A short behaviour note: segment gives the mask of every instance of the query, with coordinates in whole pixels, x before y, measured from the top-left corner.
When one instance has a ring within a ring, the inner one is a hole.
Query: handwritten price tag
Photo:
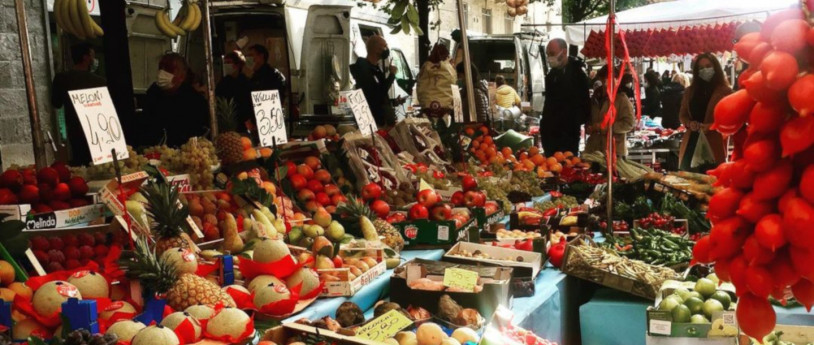
[[[108,91],[107,87],[100,87],[73,91],[69,91],[69,96],[82,126],[91,155],[93,165],[108,163],[113,161],[112,149],[116,150],[117,158],[121,160],[129,157],[121,124]]]
[[[344,91],[342,94],[346,99],[357,122],[358,127],[363,135],[368,136],[372,134],[371,130],[375,131],[378,129],[366,99],[362,90],[355,90],[351,91]]]
[[[397,310],[391,310],[357,329],[356,334],[359,337],[373,341],[382,342],[386,339],[391,338],[400,331],[410,326],[413,322],[406,317],[402,313]]]
[[[256,91],[251,93],[252,99],[257,125],[258,134],[261,147],[271,147],[275,144],[282,144],[287,143],[287,134],[284,121],[284,115],[280,100],[279,93],[277,90],[267,90],[265,91]]]
[[[468,291],[474,291],[478,280],[478,273],[473,271],[456,268],[447,268],[444,273],[443,286],[459,288]]]
[[[454,118],[455,122],[460,123],[464,122],[463,118],[462,105],[462,101],[460,91],[458,85],[451,85],[452,92],[453,98],[453,110]]]

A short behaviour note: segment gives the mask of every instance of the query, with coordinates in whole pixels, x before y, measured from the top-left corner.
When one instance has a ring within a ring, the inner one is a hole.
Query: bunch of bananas
[[[54,13],[57,24],[61,29],[81,39],[93,39],[104,35],[102,28],[90,17],[86,0],[56,0],[54,4]]]
[[[186,0],[184,4],[176,17],[173,21],[169,21],[169,10],[167,9],[158,12],[155,17],[156,25],[163,34],[171,38],[175,38],[179,36],[183,36],[188,32],[195,31],[201,23],[202,13],[196,1]]]

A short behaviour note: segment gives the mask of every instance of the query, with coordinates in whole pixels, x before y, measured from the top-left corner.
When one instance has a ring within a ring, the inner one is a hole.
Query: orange
[[[490,147],[489,147],[484,150],[484,151],[487,157],[493,157],[496,155],[496,151],[494,148]]]
[[[480,139],[476,139],[472,141],[471,147],[475,148],[479,148],[481,144],[481,140]]]
[[[470,127],[471,128],[466,128],[465,133],[467,136],[471,137],[475,134],[475,130],[474,129]]]
[[[312,135],[317,139],[325,138],[327,135],[327,131],[326,127],[319,125],[314,128]]]
[[[0,280],[4,286],[8,285],[15,281],[15,272],[13,266],[9,263],[5,261],[0,260]]]
[[[320,159],[314,156],[307,156],[304,161],[305,165],[309,166],[312,170],[318,170],[321,165]]]
[[[16,294],[14,291],[7,288],[0,288],[0,299],[7,302],[13,302]]]
[[[271,195],[275,195],[276,193],[276,187],[273,182],[265,181],[263,183],[263,189],[265,189],[267,193]]]
[[[554,157],[548,157],[546,162],[547,162],[548,165],[551,166],[558,163],[558,160]]]
[[[489,144],[493,144],[493,140],[491,136],[485,136],[483,140],[484,143]]]
[[[523,166],[528,169],[533,169],[535,166],[534,162],[527,160],[528,161],[524,161]]]
[[[564,154],[565,157],[568,158],[572,157],[575,155],[570,151],[566,151]]]
[[[12,282],[8,287],[8,289],[12,291],[17,295],[19,295],[25,298],[30,300],[32,296],[33,292],[32,289],[23,283],[19,282]]]
[[[571,157],[571,162],[576,165],[577,164],[581,162],[581,159],[578,157],[575,156]]]
[[[559,162],[565,160],[565,156],[561,152],[557,152],[552,156]]]
[[[241,143],[244,150],[246,150],[251,149],[253,145],[252,144],[251,139],[247,137],[241,137]]]
[[[503,160],[497,156],[492,156],[489,160],[491,164],[499,164],[497,165],[503,164]]]
[[[532,146],[528,151],[530,156],[533,156],[539,153],[540,151],[538,147],[534,146]]]
[[[292,226],[297,225],[302,225],[305,218],[304,214],[297,212],[298,213],[294,213],[290,220],[289,220]]]
[[[531,161],[536,165],[541,165],[545,163],[546,161],[544,157],[538,153],[539,154],[532,155],[530,158]]]
[[[536,171],[538,178],[544,178],[546,174],[546,170],[542,167],[538,167]]]
[[[489,133],[489,131],[488,127],[484,126],[481,126],[479,129],[479,130],[483,135],[484,133],[484,135]]]
[[[503,153],[503,155],[507,157],[507,156],[511,156],[513,153],[510,147],[504,147],[501,149],[501,153]]]
[[[257,158],[257,154],[256,150],[249,148],[251,149],[244,150],[243,155],[243,159],[244,161],[248,161],[253,160]]]
[[[529,155],[527,152],[521,152],[518,157],[519,160],[523,160],[528,159]]]
[[[268,158],[272,155],[273,151],[271,148],[265,147],[260,149],[260,154],[262,158]]]
[[[553,172],[560,172],[562,169],[562,165],[558,163],[556,163],[550,166],[550,170]]]

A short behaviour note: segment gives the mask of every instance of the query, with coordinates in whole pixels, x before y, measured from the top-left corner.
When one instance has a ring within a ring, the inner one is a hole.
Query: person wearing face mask
[[[389,98],[389,91],[395,80],[395,75],[398,70],[396,66],[390,65],[387,69],[388,75],[379,66],[380,61],[388,61],[390,53],[387,43],[382,36],[372,35],[366,42],[367,57],[359,57],[355,63],[350,66],[350,71],[356,83],[356,89],[361,89],[364,94],[371,112],[379,128],[392,126],[395,125],[396,119],[395,110]]]
[[[584,70],[582,61],[567,55],[567,44],[565,40],[557,38],[552,40],[547,44],[546,51],[548,65],[551,68],[545,78],[546,91],[540,133],[544,150],[546,156],[550,156],[557,152],[571,152],[575,154],[579,151],[579,145],[581,134],[581,126],[587,123],[590,116],[590,98],[589,94],[591,86]]]
[[[242,72],[246,62],[243,55],[240,51],[236,50],[225,55],[223,61],[223,77],[216,87],[215,92],[216,97],[220,98],[229,99],[234,102],[237,126],[236,130],[241,133],[245,132],[254,126],[254,114],[250,95],[251,91],[249,78]]]
[[[715,166],[725,161],[726,149],[726,143],[721,134],[713,130],[709,130],[709,126],[714,122],[714,110],[719,101],[732,92],[717,58],[709,53],[704,53],[697,56],[692,67],[693,81],[684,94],[679,114],[680,121],[688,130],[682,139],[679,154],[679,165],[681,170],[691,170],[706,171],[706,167],[702,166],[694,168],[691,167],[691,162],[701,131],[708,141],[715,160]]]
[[[268,63],[269,53],[264,45],[256,44],[248,48],[246,56],[246,64],[252,72],[249,80],[251,91],[255,91],[278,90],[281,102],[285,108],[286,86],[286,78],[279,70],[273,67]]]
[[[644,78],[645,96],[642,102],[642,114],[647,115],[653,118],[662,116],[661,99],[661,85],[658,73],[652,70],[645,73]]]
[[[95,50],[90,44],[82,43],[71,47],[71,56],[74,64],[71,69],[56,75],[52,83],[51,103],[54,108],[60,108],[65,107],[64,111],[67,139],[71,152],[71,158],[68,163],[73,166],[88,165],[91,161],[91,157],[80,121],[67,92],[77,90],[106,86],[106,80],[93,72],[98,68],[98,61],[95,57]]]
[[[187,142],[190,138],[203,135],[208,131],[209,121],[209,109],[206,99],[194,89],[190,82],[188,66],[184,58],[180,54],[174,53],[164,54],[160,60],[157,81],[150,86],[147,91],[143,108],[142,125],[141,145],[157,145],[166,135],[166,146],[177,147]]]
[[[586,132],[589,136],[586,141],[584,152],[588,153],[597,152],[605,152],[607,145],[607,129],[602,128],[602,124],[610,106],[610,102],[605,85],[608,74],[608,66],[603,66],[597,73],[595,87],[591,101],[591,111],[590,120],[586,128]],[[632,103],[620,87],[617,91],[617,95],[614,103],[616,118],[612,128],[616,152],[617,156],[627,156],[627,145],[626,134],[635,128],[636,122]],[[617,67],[614,72],[617,76],[619,71]]]
[[[479,72],[473,63],[470,67],[475,94],[474,92],[476,121],[484,123],[491,120],[491,110],[488,87],[488,81],[480,79]],[[469,117],[468,90],[465,80],[465,67],[463,63],[459,63],[456,67],[457,78],[457,83],[460,89],[462,111],[465,119]]]

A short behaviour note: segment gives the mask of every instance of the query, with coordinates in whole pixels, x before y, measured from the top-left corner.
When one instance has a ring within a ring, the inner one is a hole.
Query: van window
[[[516,55],[515,45],[513,40],[474,40],[470,42],[470,55],[473,62],[477,68],[480,74],[480,78],[492,81],[498,75],[503,75],[506,79],[507,84],[515,85]]]
[[[342,26],[338,18],[334,15],[319,15],[315,22],[319,24],[314,29],[314,33],[319,34],[329,34],[342,35],[343,31]]]

